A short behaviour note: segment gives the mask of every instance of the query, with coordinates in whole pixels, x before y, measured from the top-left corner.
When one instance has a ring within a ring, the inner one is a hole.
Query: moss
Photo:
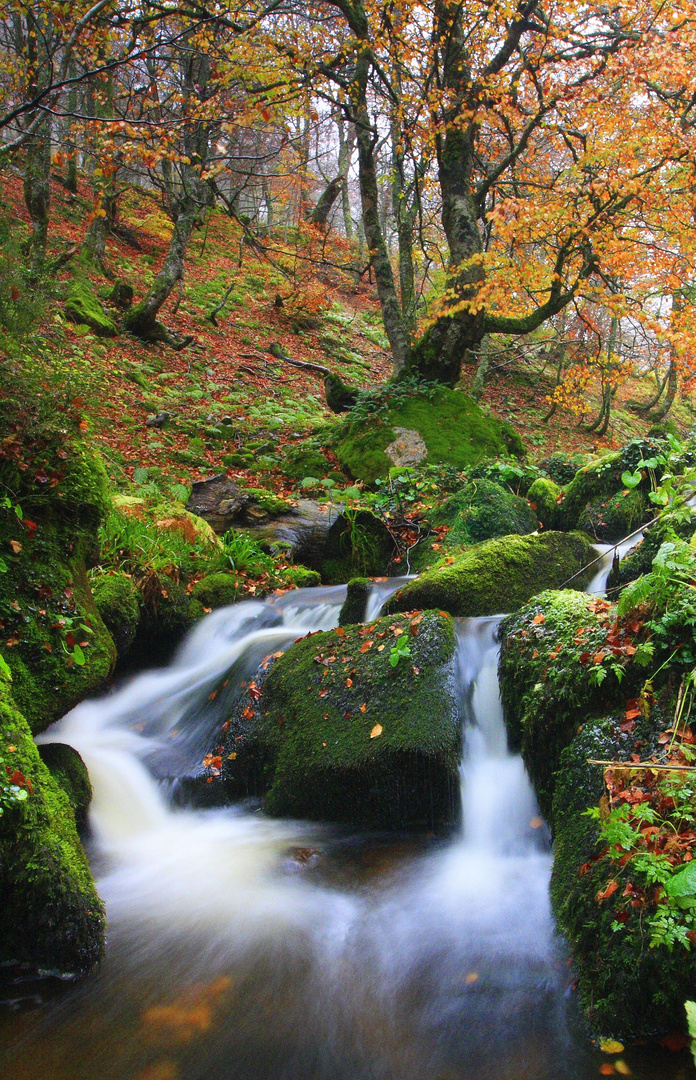
[[[341,584],[357,574],[374,576],[386,574],[394,551],[394,543],[391,535],[382,520],[365,509],[354,512],[346,511],[337,518],[328,531],[321,567],[322,581],[326,584]]]
[[[65,313],[68,320],[76,324],[87,326],[100,336],[113,337],[118,334],[118,328],[114,321],[108,316],[99,300],[94,293],[88,280],[82,277],[74,277],[70,283],[65,304]]]
[[[256,507],[270,516],[280,516],[286,513],[291,509],[292,505],[289,501],[279,496],[274,492],[261,487],[244,488],[244,495],[249,497],[249,501],[253,502]]]
[[[214,609],[235,603],[239,595],[239,583],[236,574],[221,572],[205,576],[194,585],[191,594],[192,599],[199,602],[205,608]]]
[[[40,757],[26,721],[15,705],[7,681],[0,676],[0,756],[12,769],[18,784],[29,793],[25,801],[7,809],[0,818],[0,964],[15,961],[43,969],[64,973],[86,972],[103,956],[104,924],[103,912],[75,826],[75,816],[68,797],[53,778]]]
[[[348,582],[346,596],[339,615],[339,625],[344,626],[363,622],[366,613],[370,590],[370,582],[368,578],[353,578]]]
[[[91,585],[95,603],[101,617],[114,642],[120,660],[124,659],[128,653],[135,638],[140,618],[139,591],[129,576],[123,573],[116,572],[100,574],[92,577]]]
[[[543,592],[518,612],[505,620],[501,626],[502,644],[499,668],[500,686],[510,744],[521,751],[542,810],[553,827],[551,812],[555,778],[561,752],[570,742],[588,714],[610,710],[615,701],[630,696],[629,684],[620,683],[615,674],[608,674],[599,686],[589,679],[593,656],[606,651],[607,626],[613,621],[606,606],[579,592],[563,590]]]
[[[621,450],[604,455],[578,471],[568,486],[563,504],[563,509],[567,527],[576,527],[583,511],[588,504],[598,500],[605,500],[624,490],[621,478],[623,471],[634,471],[640,461],[664,452],[665,444],[659,439],[636,439],[628,443]],[[643,478],[639,487],[643,490],[650,490],[651,478],[647,470],[643,470]],[[659,478],[661,469],[657,467],[653,474]]]
[[[140,662],[166,663],[183,636],[201,614],[200,601],[194,602],[182,585],[170,578],[160,580],[161,590],[153,594],[143,609],[132,652],[138,655]]]
[[[321,576],[318,571],[312,570],[300,565],[296,566],[289,566],[283,572],[284,579],[290,584],[300,588],[306,588],[315,587],[321,584]]]
[[[696,973],[692,953],[677,947],[670,953],[664,947],[650,949],[648,934],[643,930],[641,912],[633,908],[618,889],[613,898],[598,902],[597,896],[617,874],[617,864],[602,854],[597,823],[583,812],[598,805],[604,792],[601,768],[587,765],[588,760],[629,760],[637,735],[642,741],[644,754],[655,734],[655,725],[642,720],[642,728],[628,737],[620,731],[621,716],[589,721],[561,755],[553,805],[555,828],[555,857],[551,885],[551,898],[558,924],[570,942],[580,998],[595,1031],[621,1037],[643,1037],[684,1028],[683,1002],[696,994]],[[625,920],[619,933],[612,926],[619,912]]]
[[[77,750],[65,743],[44,743],[38,747],[39,755],[55,781],[68,797],[75,815],[75,819],[78,830],[82,831],[86,828],[88,811],[92,796],[92,787],[88,772],[83,760]]]
[[[441,608],[456,616],[483,616],[515,611],[536,594],[548,588],[559,588],[588,563],[594,554],[588,538],[579,533],[551,532],[532,536],[507,536],[487,542],[466,552],[452,563],[429,571],[404,586],[388,600],[384,610],[390,612],[430,607]],[[581,575],[574,580],[579,589],[585,576]]]
[[[317,450],[297,448],[287,452],[282,465],[282,472],[292,479],[299,481],[306,477],[323,478],[330,469],[329,463],[322,453]]]
[[[543,459],[539,464],[543,472],[553,481],[560,486],[570,483],[578,472],[587,462],[585,455],[579,453],[573,454],[558,453]]]
[[[446,546],[478,543],[482,541],[512,534],[526,535],[537,530],[538,524],[536,516],[526,500],[512,494],[497,484],[487,480],[479,480],[468,484],[460,491],[448,498],[432,519],[437,524],[450,522],[450,528],[446,538]]]
[[[455,639],[452,620],[434,612],[426,612],[413,635],[409,618],[380,619],[368,628],[350,627],[339,636],[335,631],[313,634],[291,647],[269,671],[259,705],[259,720],[269,759],[266,807],[269,813],[338,821],[371,828],[449,828],[457,815],[460,724],[452,679]],[[390,666],[390,648],[396,644],[395,630],[408,634],[411,655]]]
[[[392,405],[377,417],[360,418],[351,423],[346,434],[337,445],[336,452],[340,465],[351,477],[369,483],[387,475],[394,464],[383,451],[395,438],[395,427],[418,431],[427,448],[427,464],[449,464],[463,469],[485,458],[499,456],[520,449],[510,451],[511,433],[507,426],[483,411],[468,395],[442,387],[432,394],[416,394]]]
[[[590,503],[580,516],[579,527],[601,542],[614,542],[622,539],[639,527],[649,514],[647,503],[642,491],[635,489],[631,491],[624,490],[604,499],[600,498]]]
[[[527,498],[532,505],[540,522],[545,529],[556,529],[562,526],[563,518],[563,513],[560,507],[563,495],[561,488],[552,480],[539,476],[530,487],[527,494]]]

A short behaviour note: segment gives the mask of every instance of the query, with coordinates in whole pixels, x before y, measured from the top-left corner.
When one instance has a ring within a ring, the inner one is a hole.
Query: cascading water
[[[210,688],[226,677],[230,696],[266,656],[307,631],[335,626],[345,588],[303,590],[266,602],[243,603],[208,616],[190,635],[169,668],[139,676],[111,696],[81,704],[43,737],[75,745],[87,762],[94,786],[92,859],[110,925],[107,957],[99,973],[37,1012],[21,1011],[0,1030],[13,1080],[317,1080],[587,1080],[598,1073],[592,1050],[569,1034],[563,997],[568,972],[554,935],[547,896],[551,856],[521,759],[508,753],[497,685],[496,618],[459,620],[456,677],[465,732],[462,772],[463,829],[454,841],[351,836],[343,830],[272,820],[243,808],[203,811],[171,807],[157,778],[186,772],[197,766],[221,720],[219,701],[209,702]],[[377,584],[367,609],[371,619],[398,582]]]

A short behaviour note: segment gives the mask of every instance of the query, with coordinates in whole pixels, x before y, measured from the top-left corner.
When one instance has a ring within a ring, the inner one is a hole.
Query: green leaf
[[[696,861],[692,861],[677,872],[666,882],[664,887],[667,895],[673,898],[692,896],[696,896]]]
[[[76,644],[71,655],[74,661],[77,666],[84,666],[86,662],[86,658],[82,649],[78,644]]]
[[[696,1038],[696,1002],[690,1001],[686,1001],[685,1006],[689,1033],[692,1038]]]
[[[4,658],[0,654],[0,674],[4,676],[8,681],[12,681],[12,675],[11,670]]]
[[[632,473],[628,471],[624,471],[622,474],[621,479],[625,487],[632,489],[636,487],[640,484],[642,477],[638,471]]]
[[[300,487],[307,488],[312,487],[318,484],[319,480],[315,477],[307,476],[302,479]]]
[[[659,491],[651,491],[649,494],[649,499],[655,504],[660,506],[664,506],[668,503],[669,499],[668,495],[664,492],[657,490]]]
[[[149,470],[143,467],[138,467],[134,469],[133,475],[133,479],[135,483],[139,485],[147,482],[148,478]]]
[[[4,559],[0,558],[0,573],[7,573],[8,571],[8,567]]]

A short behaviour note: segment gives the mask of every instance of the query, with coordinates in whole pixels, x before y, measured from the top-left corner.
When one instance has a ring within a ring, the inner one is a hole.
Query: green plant
[[[411,651],[408,639],[404,634],[397,638],[396,643],[390,650],[389,660],[391,667],[396,667],[402,659],[408,659],[411,655]]]
[[[238,531],[228,530],[222,538],[222,549],[214,560],[211,572],[230,569],[238,573],[243,573],[259,577],[273,572],[275,565],[273,559],[262,551],[257,543]]]

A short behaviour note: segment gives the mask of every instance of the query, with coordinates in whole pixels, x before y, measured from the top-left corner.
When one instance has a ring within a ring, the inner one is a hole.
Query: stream
[[[457,620],[456,680],[464,728],[461,831],[447,840],[411,835],[358,835],[344,828],[265,818],[254,806],[198,811],[175,806],[176,777],[195,772],[220,727],[222,705],[208,698],[224,674],[231,696],[269,653],[285,648],[306,631],[336,627],[345,586],[299,590],[267,601],[242,603],[211,613],[190,634],[169,667],[140,674],[108,696],[84,702],[40,738],[67,742],[82,753],[94,786],[88,851],[108,917],[107,958],[91,978],[66,986],[49,979],[13,983],[0,994],[0,1076],[20,1080],[590,1080],[611,1060],[588,1040],[575,1009],[567,952],[554,931],[548,896],[550,843],[520,757],[509,754],[497,682],[497,617]],[[695,1080],[688,1056],[643,1047],[626,1049],[620,1059],[626,1074],[642,1080]],[[375,582],[369,601],[370,620],[402,580]],[[590,588],[602,592],[611,562],[610,552]]]

